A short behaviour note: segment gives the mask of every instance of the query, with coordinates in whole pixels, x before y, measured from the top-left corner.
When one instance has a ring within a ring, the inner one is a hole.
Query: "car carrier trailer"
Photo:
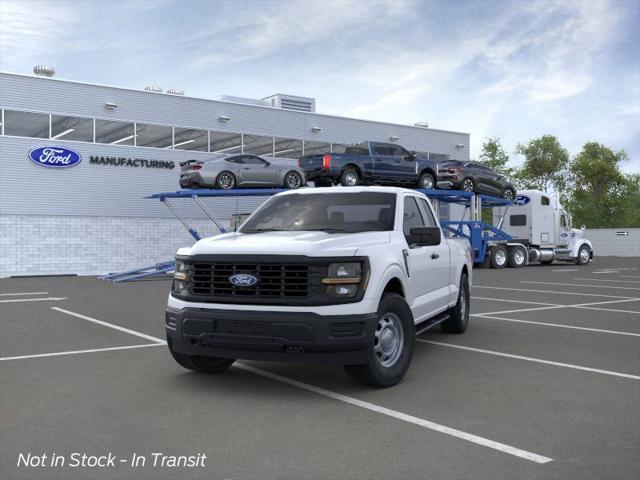
[[[521,267],[531,262],[550,263],[554,260],[573,261],[583,265],[593,258],[593,250],[590,242],[582,237],[584,230],[570,229],[570,218],[556,201],[542,192],[532,191],[521,192],[514,201],[487,195],[455,190],[432,190],[416,189],[431,199],[438,218],[441,204],[458,205],[464,208],[459,220],[440,220],[443,231],[451,236],[465,238],[470,242],[474,265],[494,268]],[[239,197],[246,196],[269,197],[286,189],[247,189],[226,190],[212,189],[188,189],[153,194],[144,198],[160,200],[183,225],[195,241],[201,240],[201,235],[179,212],[171,202],[175,199],[191,199],[222,233],[227,231],[224,225],[204,203],[202,198]],[[157,264],[102,276],[103,280],[118,282],[129,281],[172,272],[175,267],[173,260]],[[492,209],[493,225],[482,221],[482,209]],[[246,217],[246,212],[236,212],[235,217]],[[521,215],[527,216],[523,221]]]

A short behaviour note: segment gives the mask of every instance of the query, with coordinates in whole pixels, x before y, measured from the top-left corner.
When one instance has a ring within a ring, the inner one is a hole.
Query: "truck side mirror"
[[[414,151],[410,151],[405,157],[405,159],[411,161],[415,159],[416,157],[416,152]]]
[[[432,246],[441,244],[441,230],[437,227],[415,227],[410,229],[410,234],[405,237],[410,247]]]

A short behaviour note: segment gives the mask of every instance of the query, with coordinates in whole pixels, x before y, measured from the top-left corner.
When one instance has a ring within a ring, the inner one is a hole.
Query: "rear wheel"
[[[511,268],[519,268],[525,265],[526,261],[527,253],[523,247],[518,246],[508,247],[508,266]]]
[[[582,245],[579,250],[576,259],[576,264],[581,265],[585,265],[589,262],[590,258],[590,250],[588,246],[586,245]]]
[[[344,366],[345,371],[350,377],[359,382],[371,386],[384,388],[393,386],[401,380],[407,372],[413,355],[415,335],[415,328],[411,311],[402,296],[392,293],[385,293],[382,297],[378,309],[378,319],[373,340],[369,348],[369,360],[366,364]]]
[[[354,168],[346,168],[342,173],[340,180],[341,185],[346,186],[356,186],[359,184],[360,180],[358,173]]]
[[[296,171],[290,171],[285,175],[284,186],[290,189],[295,189],[300,188],[303,184],[303,180],[301,175]]]
[[[441,324],[441,328],[444,332],[451,333],[463,333],[467,327],[469,319],[470,293],[467,274],[463,273],[460,280],[458,301],[455,306],[448,310],[450,318]]]
[[[220,373],[228,369],[235,361],[235,359],[229,359],[214,357],[192,356],[180,353],[174,351],[171,339],[168,337],[167,342],[170,352],[174,359],[178,364],[186,369],[202,373]]]
[[[471,178],[465,178],[462,183],[460,188],[464,191],[469,192],[473,192],[475,188],[475,184]]]
[[[429,190],[435,188],[435,180],[433,175],[429,173],[423,173],[420,177],[418,183],[418,188],[421,189],[425,189]]]
[[[221,189],[231,189],[235,187],[236,183],[236,178],[230,171],[224,171],[217,175],[216,182],[216,186]]]
[[[503,198],[507,200],[514,200],[515,196],[515,193],[513,189],[509,187],[508,187],[504,190],[503,194]]]
[[[505,267],[507,263],[508,258],[507,249],[502,245],[495,245],[491,247],[490,264],[491,268],[499,269]]]

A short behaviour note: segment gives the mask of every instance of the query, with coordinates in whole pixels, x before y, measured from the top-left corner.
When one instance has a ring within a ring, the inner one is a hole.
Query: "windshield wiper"
[[[259,229],[243,230],[239,233],[258,233],[269,232],[282,231],[286,231],[281,229],[273,228],[257,228]]]

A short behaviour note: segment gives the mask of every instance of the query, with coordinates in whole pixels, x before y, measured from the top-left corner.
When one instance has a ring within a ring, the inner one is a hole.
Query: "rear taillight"
[[[329,169],[331,166],[331,157],[329,154],[325,154],[324,156],[323,154],[323,168],[325,169]]]
[[[195,165],[190,168],[193,170],[200,170],[202,167],[202,165]]]
[[[301,167],[301,159],[298,159],[297,162],[297,166],[300,167]]]
[[[450,173],[456,173],[460,171],[461,169],[457,167],[453,167],[455,168],[449,168],[448,171]]]

